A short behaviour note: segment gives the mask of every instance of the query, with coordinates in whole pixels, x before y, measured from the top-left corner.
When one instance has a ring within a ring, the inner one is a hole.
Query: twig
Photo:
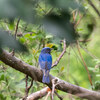
[[[91,0],[88,0],[88,2],[96,12],[100,18],[100,13],[93,3],[92,2]]]
[[[79,15],[80,17],[76,24],[74,25],[75,29],[80,22],[82,18],[82,16],[79,11]]]
[[[54,61],[56,62],[52,65],[52,69],[54,66],[58,66],[56,65],[58,64],[60,60],[66,52],[66,43],[65,38],[63,41],[64,45],[63,50],[59,57],[58,57],[57,61]]]
[[[54,8],[51,8],[46,14],[46,15],[51,13]]]
[[[51,99],[54,100],[54,93],[55,89],[56,79],[53,79],[52,82],[52,88]]]
[[[15,40],[16,38],[18,29],[19,21],[20,23],[20,18],[19,18],[16,25],[15,32]],[[14,48],[11,53],[12,56],[14,56],[15,52],[14,53]]]
[[[54,91],[57,96],[60,100],[64,100],[63,99],[56,91]]]
[[[91,86],[93,86],[90,74],[89,73],[88,68],[81,54],[80,49],[79,42],[77,40],[77,48],[80,56],[82,60],[85,67],[88,74],[88,76]]]
[[[26,82],[25,80],[26,84],[25,95],[26,96],[22,99],[25,100],[26,100],[26,99],[28,96],[29,91],[33,84],[33,80],[32,78],[31,83],[29,87],[28,86],[28,82],[27,84],[28,80],[28,75],[26,75]]]
[[[91,39],[88,39],[84,40],[79,40],[79,42],[87,42],[91,41]]]
[[[68,56],[68,60],[67,69],[67,81],[69,81],[69,71],[70,67],[69,69],[70,65],[70,52],[71,48],[69,48]]]
[[[43,14],[46,14],[46,11],[38,4],[37,4],[40,9],[43,9],[41,10],[45,13]]]
[[[20,18],[19,18],[16,25],[15,30],[15,39],[16,39],[18,28],[20,20]]]
[[[27,88],[28,84],[27,85],[28,75],[26,75],[25,80],[26,85],[25,92],[25,97],[21,100],[26,100],[27,96],[28,96],[28,92]]]
[[[73,22],[75,25],[76,20],[77,12],[75,9],[72,14],[73,14]]]
[[[28,89],[28,93],[29,91],[33,85],[33,80],[32,78],[30,86],[26,89]]]
[[[84,48],[81,46],[82,49],[94,59],[100,59],[98,58],[85,48]]]
[[[54,92],[60,100],[64,100],[63,99],[55,90],[55,87],[59,84],[61,83],[57,81],[59,80],[56,78],[52,80],[52,88],[51,99],[54,100]]]
[[[73,14],[73,21],[75,24],[75,11],[71,14]]]
[[[28,75],[26,75],[26,81],[25,79],[26,85],[26,90],[25,88],[26,98],[28,95],[28,82],[27,84],[28,80]]]
[[[50,97],[51,92],[49,91],[45,99],[46,100],[48,100],[49,95]]]

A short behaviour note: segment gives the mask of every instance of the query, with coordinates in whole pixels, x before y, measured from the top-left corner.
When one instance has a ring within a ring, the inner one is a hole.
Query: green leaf
[[[6,99],[3,94],[0,93],[0,100],[6,100]]]
[[[100,74],[97,74],[96,77],[100,77]]]
[[[0,81],[4,80],[4,76],[5,77],[3,73],[1,76],[0,74]]]
[[[63,65],[61,68],[61,71],[65,70],[64,69]]]
[[[100,90],[100,81],[96,81],[94,86],[95,88],[95,90]]]
[[[50,35],[46,35],[46,38],[52,38],[54,36]]]

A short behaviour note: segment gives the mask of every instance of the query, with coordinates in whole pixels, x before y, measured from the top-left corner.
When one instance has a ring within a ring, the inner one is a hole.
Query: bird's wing
[[[52,65],[52,58],[50,54],[40,54],[39,58],[39,62],[41,69],[43,69],[50,70]]]

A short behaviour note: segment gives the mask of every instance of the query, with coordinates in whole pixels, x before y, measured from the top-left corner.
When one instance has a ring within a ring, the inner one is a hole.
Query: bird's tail
[[[46,84],[50,83],[49,75],[49,71],[48,70],[44,72],[43,71],[43,75],[42,82],[44,83],[48,83]]]

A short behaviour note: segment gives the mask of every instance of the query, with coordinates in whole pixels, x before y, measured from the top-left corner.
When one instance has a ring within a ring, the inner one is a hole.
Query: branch
[[[59,80],[55,79],[52,79],[52,88],[51,99],[54,100],[54,92],[60,100],[64,100],[63,99],[56,91],[55,88],[57,84],[60,84],[56,82]]]
[[[19,18],[16,25],[15,30],[15,39],[16,39],[18,28],[20,20],[20,18]],[[16,50],[13,49],[11,53],[14,57],[15,52],[14,51]]]
[[[92,2],[91,0],[88,0],[88,2],[96,12],[100,18],[100,13],[93,3]]]
[[[2,49],[2,54],[0,51],[0,60],[6,64],[7,65],[8,65],[13,68],[29,76],[35,80],[37,79],[37,81],[42,83],[42,75],[43,77],[42,71],[34,66],[32,66],[22,61],[14,56],[13,56],[9,53],[3,50]],[[84,99],[92,100],[91,98],[93,98],[93,100],[94,100],[100,100],[100,93],[95,91],[90,90],[80,87],[76,85],[74,85],[59,79],[58,77],[57,79],[59,84],[56,85],[55,89],[61,90],[61,91],[75,95],[81,98],[86,98]],[[52,79],[53,79],[57,78],[51,75],[49,75],[50,77],[50,83],[46,85],[49,86],[51,89],[52,85]]]
[[[43,97],[46,96],[45,100],[48,100],[48,98],[50,96],[51,92],[50,88],[47,87],[43,88],[42,90],[38,91],[37,92],[33,93],[27,97],[26,100],[37,100],[37,99],[41,99]],[[55,93],[60,100],[63,100],[61,96],[55,91]],[[46,95],[47,95],[47,96]]]
[[[36,5],[42,10],[45,15],[46,13],[46,11],[38,4]]]
[[[56,62],[52,65],[52,69],[55,65],[56,67],[59,62],[61,58],[62,58],[66,51],[66,42],[64,38],[63,42],[64,44],[63,50],[59,57],[58,57],[57,61],[54,61]]]
[[[48,98],[51,94],[51,92],[49,91],[45,99],[46,100],[48,100]]]
[[[46,15],[51,13],[52,12],[54,8],[51,8],[46,14]]]
[[[52,96],[51,94],[51,99],[54,100],[54,95],[55,87],[56,79],[53,79],[52,82],[52,94],[51,92]]]
[[[30,86],[28,88],[28,92],[30,90],[33,84],[33,80],[32,78]]]
[[[24,96],[23,100],[27,100],[26,99],[28,95],[28,88],[27,90],[28,86],[28,75],[26,75],[25,79],[26,85],[25,94],[25,98]]]
[[[78,40],[77,41],[77,47],[78,51],[83,63],[86,70],[88,74],[89,81],[93,89],[93,87],[92,80],[87,66],[85,61],[84,60],[84,59],[80,51],[80,46]]]
[[[15,30],[15,39],[16,39],[18,28],[20,20],[20,18],[19,18],[16,25]]]
[[[55,93],[60,100],[64,100],[63,99],[55,90]]]
[[[25,80],[26,84],[25,95],[25,97],[21,100],[26,100],[26,99],[28,95],[29,91],[31,88],[33,84],[33,80],[32,78],[31,83],[29,87],[28,86],[28,75],[26,75],[26,82]]]
[[[41,90],[31,94],[31,95],[28,96],[26,100],[37,100],[45,96],[48,92],[47,93],[48,87],[46,87]]]
[[[79,16],[80,16],[79,20],[77,22],[74,27],[76,28],[80,22],[82,18],[82,16],[79,11]]]

